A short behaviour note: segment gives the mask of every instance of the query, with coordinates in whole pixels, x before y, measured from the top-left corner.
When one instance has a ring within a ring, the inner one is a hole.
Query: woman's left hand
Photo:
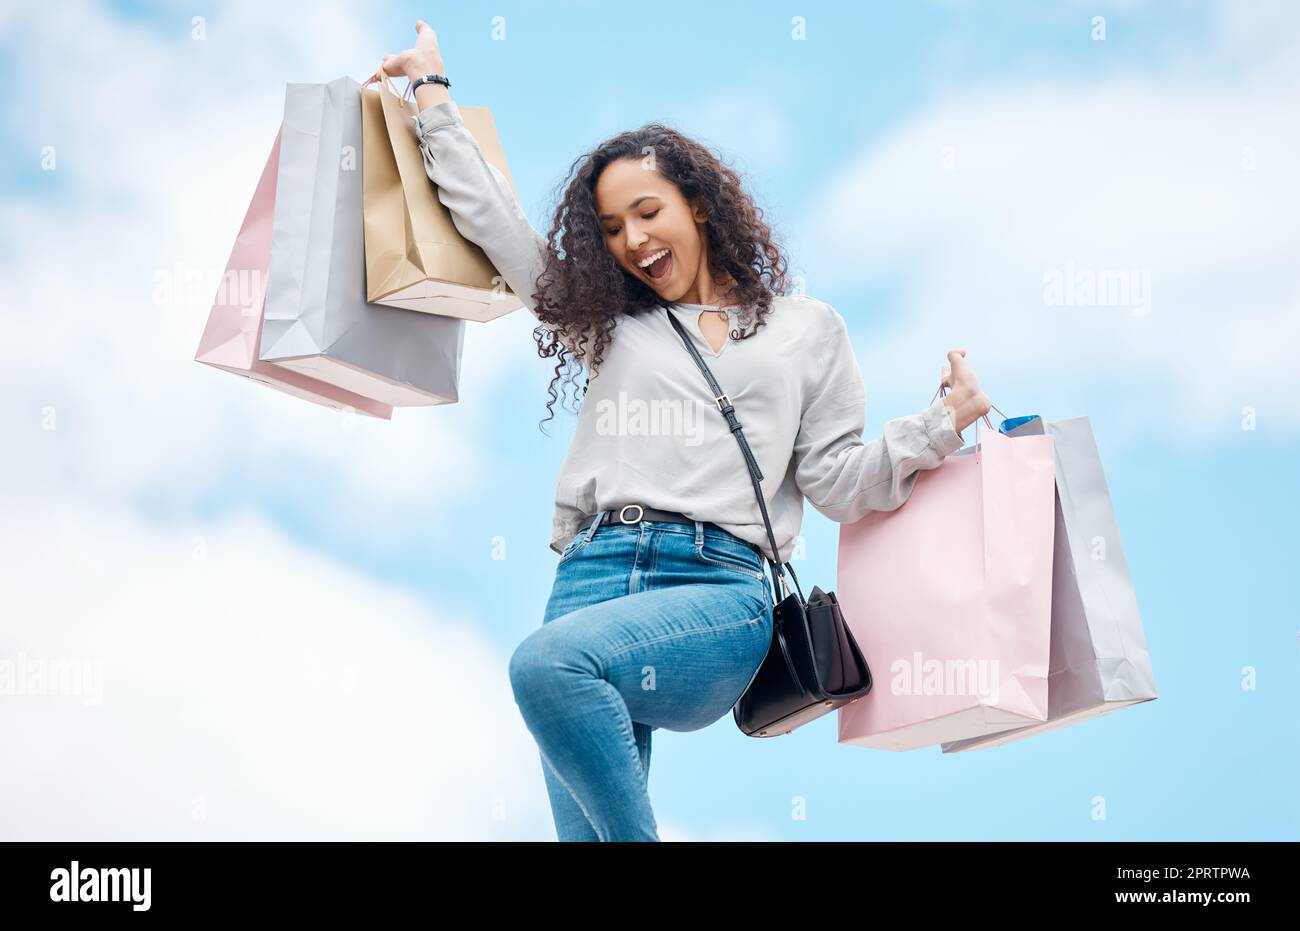
[[[955,429],[959,433],[976,420],[986,414],[991,406],[989,400],[980,388],[974,372],[965,359],[965,349],[950,350],[947,355],[950,363],[941,369],[941,386],[951,390],[942,399],[952,412]]]

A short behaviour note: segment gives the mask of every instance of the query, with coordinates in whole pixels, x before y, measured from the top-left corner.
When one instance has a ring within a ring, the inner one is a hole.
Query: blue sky
[[[1,651],[103,662],[103,703],[6,699],[0,720],[30,752],[0,778],[8,837],[296,836],[534,838],[553,836],[536,753],[508,695],[509,651],[540,623],[556,562],[547,545],[554,485],[574,422],[562,413],[540,433],[552,363],[537,359],[525,311],[467,332],[462,401],[448,407],[398,410],[390,423],[357,423],[192,362],[212,293],[204,284],[159,304],[152,282],[220,273],[277,126],[285,82],[367,76],[382,55],[409,46],[418,16],[436,27],[458,104],[491,107],[525,211],[545,230],[553,190],[574,158],[616,131],[658,119],[703,139],[741,170],[809,291],[847,319],[868,392],[867,435],[928,403],[947,350],[961,345],[995,403],[1008,414],[1089,415],[1100,446],[1153,661],[1159,700],[1003,748],[943,756],[934,748],[899,754],[836,745],[835,715],[774,741],[745,739],[728,717],[697,733],[656,732],[649,790],[665,836],[689,839],[1295,839],[1300,832],[1295,478],[1300,442],[1293,349],[1300,331],[1296,228],[1300,21],[1286,4],[1132,3],[657,4],[654,13],[593,3],[394,4],[364,15],[345,5],[74,4],[65,14],[11,11],[0,15],[4,75],[38,74],[0,118],[0,261],[6,268],[6,470]],[[1044,306],[1043,274],[1067,263],[1151,272],[1151,312]],[[838,527],[806,506],[801,579],[833,586]],[[47,72],[73,21],[102,78],[72,86]],[[791,40],[791,16],[806,17],[807,40]],[[792,798],[807,799],[807,821],[791,818]],[[57,152],[57,170],[40,169],[45,146]]]

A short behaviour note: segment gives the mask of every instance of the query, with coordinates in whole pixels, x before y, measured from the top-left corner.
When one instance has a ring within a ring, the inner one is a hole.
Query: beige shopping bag
[[[366,88],[363,94],[363,204],[368,302],[478,322],[487,322],[524,306],[483,251],[460,234],[426,173],[412,118],[417,114],[416,103],[397,94],[390,80]],[[460,107],[462,119],[488,161],[499,169],[515,190],[489,108]]]

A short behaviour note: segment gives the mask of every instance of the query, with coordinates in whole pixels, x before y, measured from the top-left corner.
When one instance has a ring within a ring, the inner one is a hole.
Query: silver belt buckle
[[[641,505],[635,504],[623,506],[619,512],[619,519],[622,524],[634,524],[641,521],[644,513],[644,509]],[[632,520],[626,519],[625,514],[628,508],[635,508],[639,511],[636,518]]]

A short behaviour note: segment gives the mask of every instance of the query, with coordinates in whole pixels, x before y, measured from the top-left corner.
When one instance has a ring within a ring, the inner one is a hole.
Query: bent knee
[[[535,638],[530,635],[515,648],[509,660],[508,671],[510,682],[517,695],[523,687],[529,686],[547,664],[543,657],[543,651],[539,650]]]
[[[516,702],[521,704],[525,698],[535,698],[556,689],[563,665],[558,645],[545,627],[533,632],[517,646],[510,657],[508,669],[509,677]]]

